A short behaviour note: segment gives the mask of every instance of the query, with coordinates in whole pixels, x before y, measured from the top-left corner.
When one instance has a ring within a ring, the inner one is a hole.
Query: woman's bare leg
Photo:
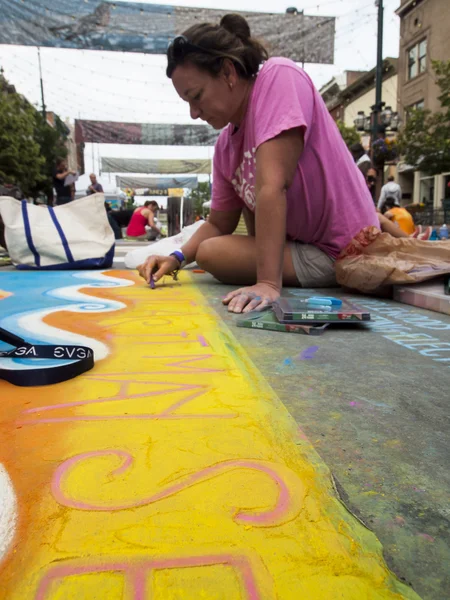
[[[208,239],[202,242],[197,251],[196,260],[200,267],[211,274],[221,282],[234,285],[254,285],[256,281],[256,239],[250,236],[228,235]],[[286,245],[284,250],[283,269],[283,284],[289,286],[300,286],[294,269],[290,248]]]
[[[242,211],[242,215],[243,215],[247,230],[249,236],[251,236],[255,237],[256,233],[255,228],[255,215],[246,207],[244,207]]]

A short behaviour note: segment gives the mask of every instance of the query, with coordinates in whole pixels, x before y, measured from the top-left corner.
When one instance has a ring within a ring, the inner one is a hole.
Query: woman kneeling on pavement
[[[223,17],[219,26],[206,23],[194,25],[172,41],[167,52],[168,60],[167,73],[180,97],[189,104],[191,117],[205,121],[221,132],[214,149],[212,204],[209,221],[202,225],[182,248],[169,257],[151,256],[137,269],[148,283],[153,272],[155,280],[193,261],[224,283],[244,286],[230,293],[224,300],[229,310],[236,313],[262,309],[279,297],[282,285],[314,288],[332,286],[336,284],[334,262],[339,253],[362,228],[379,225],[374,205],[363,176],[357,167],[323,101],[307,74],[292,61],[284,58],[269,58],[266,49],[251,36],[247,21],[239,15],[230,14]],[[243,211],[249,236],[232,235]]]

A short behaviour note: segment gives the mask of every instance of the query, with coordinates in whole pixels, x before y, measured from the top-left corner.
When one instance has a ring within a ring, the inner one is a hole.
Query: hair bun
[[[234,13],[230,13],[223,16],[220,22],[220,26],[229,32],[235,35],[244,43],[248,43],[251,36],[250,28],[246,20],[243,16]]]

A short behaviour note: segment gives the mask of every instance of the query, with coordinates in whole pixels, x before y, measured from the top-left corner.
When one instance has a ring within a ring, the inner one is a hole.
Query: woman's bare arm
[[[67,170],[61,173],[56,173],[55,177],[60,180],[61,180],[65,179],[67,175],[72,174],[73,172],[69,170]]]
[[[300,129],[291,129],[266,142],[259,147],[256,154],[256,235],[257,257],[257,281],[280,289],[284,248],[286,240],[286,214],[287,208],[286,193],[292,183],[296,169],[302,153],[304,144],[303,133]]]
[[[157,234],[161,234],[161,230],[156,225],[154,219],[154,213],[150,210],[145,211],[148,212],[147,218],[148,224]],[[144,210],[143,213],[145,212]]]

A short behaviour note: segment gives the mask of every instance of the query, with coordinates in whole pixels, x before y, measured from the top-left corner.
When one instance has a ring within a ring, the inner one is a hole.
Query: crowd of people
[[[156,217],[160,207],[156,201],[146,201],[144,205],[132,210],[113,211],[109,203],[105,201],[105,207],[110,225],[114,232],[116,239],[122,239],[122,228],[126,227],[126,237],[138,241],[151,241],[162,235],[161,224]],[[69,180],[77,176],[74,171],[69,169],[65,158],[58,158],[52,174],[55,196],[54,205],[63,205],[75,199],[75,184]],[[90,173],[90,184],[86,190],[86,196],[98,193],[104,193],[103,187],[97,180],[96,173]],[[127,197],[132,190],[126,189]]]
[[[107,215],[108,221],[115,235],[115,239],[123,239],[122,228],[127,228],[127,237],[137,240],[152,240],[151,232],[155,233],[153,239],[161,232],[155,223],[155,213],[159,208],[156,202],[145,202],[144,206],[134,210],[129,210],[113,211],[110,203],[105,202],[105,207]],[[52,173],[53,187],[55,192],[54,205],[57,206],[67,204],[75,199],[75,183],[69,180],[76,178],[76,172],[68,168],[67,161],[63,158],[58,158]],[[90,184],[85,192],[86,196],[98,193],[104,193],[102,185],[97,181],[97,177],[95,173],[89,174]]]

